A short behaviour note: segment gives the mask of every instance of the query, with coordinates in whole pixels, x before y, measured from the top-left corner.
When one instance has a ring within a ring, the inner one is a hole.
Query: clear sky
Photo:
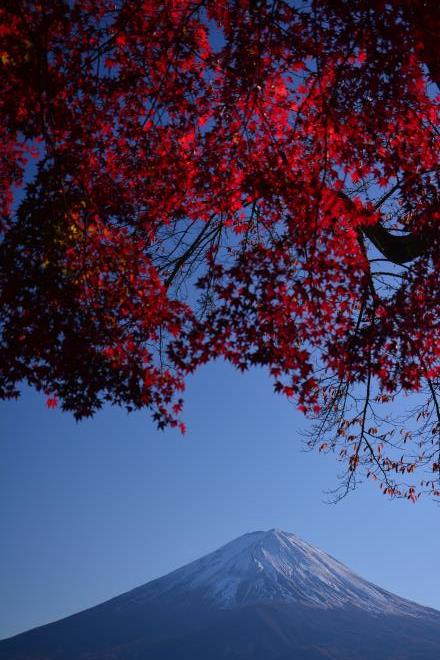
[[[418,504],[387,500],[375,485],[368,483],[337,505],[326,504],[324,491],[335,486],[338,466],[334,457],[302,452],[299,431],[306,425],[302,416],[284,398],[273,395],[270,380],[262,371],[255,370],[242,376],[221,362],[204,368],[189,380],[186,402],[187,435],[157,431],[145,413],[129,415],[118,409],[106,409],[91,420],[77,424],[68,414],[45,409],[44,398],[28,390],[19,402],[1,403],[0,478],[0,637],[5,637],[84,609],[166,573],[248,531],[277,527],[294,532],[336,557],[364,577],[400,595],[440,609],[438,558],[440,554],[439,507],[428,499]]]

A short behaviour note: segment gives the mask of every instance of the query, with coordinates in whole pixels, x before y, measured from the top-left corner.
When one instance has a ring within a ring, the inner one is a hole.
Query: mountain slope
[[[279,660],[333,658],[338,660],[371,659],[403,659],[437,660],[440,656],[440,613],[398,597],[360,578],[336,560],[293,535],[277,530],[246,534],[216,551],[171,573],[89,610],[0,642],[0,660],[189,660]]]
[[[351,605],[373,613],[416,615],[427,610],[411,602],[398,597],[362,579],[329,555],[300,539],[296,535],[273,529],[266,532],[256,532],[245,535],[198,560],[130,593],[139,602],[175,595],[196,592],[207,602],[225,608],[265,601],[283,601],[327,608]]]

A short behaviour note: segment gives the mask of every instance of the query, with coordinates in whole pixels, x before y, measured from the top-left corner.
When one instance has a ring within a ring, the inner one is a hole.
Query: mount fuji
[[[322,660],[438,660],[440,656],[440,612],[417,604],[390,593],[356,575],[335,559],[292,534],[273,529],[246,534],[215,551],[171,573],[88,610],[0,642],[0,660]]]

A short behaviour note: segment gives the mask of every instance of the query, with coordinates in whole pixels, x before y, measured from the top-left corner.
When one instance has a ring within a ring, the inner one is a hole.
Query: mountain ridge
[[[293,534],[275,528],[267,531],[251,532],[172,572],[84,611],[0,642],[0,660],[207,660],[291,660],[318,660],[322,658],[345,660],[437,660],[440,656],[440,612],[417,604],[390,593],[358,576],[337,560]]]
[[[416,616],[430,609],[391,593],[360,577],[330,555],[303,540],[293,533],[274,528],[267,531],[251,532],[243,535],[212,552],[125,594],[136,593],[140,597],[160,597],[161,593],[181,589],[187,591],[203,589],[207,600],[211,599],[223,608],[265,600],[277,600],[302,603],[320,607],[338,607],[349,604],[378,613],[383,612]]]

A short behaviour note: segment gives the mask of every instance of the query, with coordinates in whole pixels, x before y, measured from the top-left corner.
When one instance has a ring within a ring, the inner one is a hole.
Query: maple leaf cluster
[[[6,0],[0,9],[0,134],[3,148],[0,157],[0,292],[2,311],[0,342],[0,397],[16,397],[23,381],[47,393],[49,407],[58,405],[80,417],[91,415],[106,402],[132,409],[149,408],[159,426],[179,426],[185,376],[205,362],[222,356],[241,370],[262,364],[274,378],[275,390],[294,400],[316,422],[308,442],[322,451],[337,451],[346,468],[342,489],[346,493],[363,475],[379,481],[385,494],[416,500],[422,489],[439,495],[440,371],[439,308],[439,66],[440,10],[437,1],[321,0],[294,3],[283,0],[84,0],[58,1]],[[415,394],[415,409],[402,421],[392,416],[393,400],[403,392]],[[423,465],[429,474],[417,488],[407,476]]]

